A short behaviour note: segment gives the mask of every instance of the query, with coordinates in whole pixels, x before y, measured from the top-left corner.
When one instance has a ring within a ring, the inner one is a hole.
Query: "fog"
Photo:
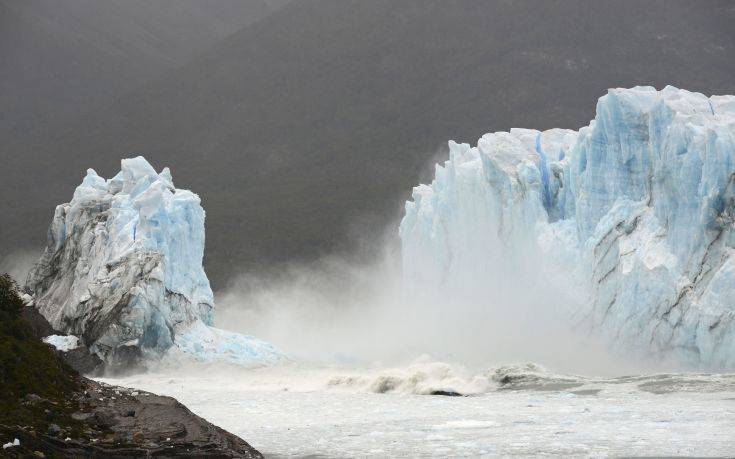
[[[5,273],[9,274],[20,286],[24,285],[29,271],[38,260],[40,257],[42,252],[40,249],[36,251],[32,250],[17,250],[5,255],[0,256],[0,274]]]
[[[733,93],[735,10],[728,1],[651,0],[636,3],[632,15],[629,0],[543,2],[536,0],[493,1],[235,0],[0,0],[0,136],[2,140],[0,252],[42,246],[55,205],[69,200],[88,167],[108,177],[119,171],[120,159],[143,154],[158,170],[170,166],[176,185],[199,193],[207,213],[207,254],[204,266],[216,290],[223,290],[237,266],[254,272],[296,260],[312,259],[344,248],[349,223],[366,214],[381,228],[393,218],[393,201],[411,191],[434,148],[450,139],[473,143],[485,133],[517,127],[544,129],[555,127],[580,128],[594,116],[594,102],[610,87],[671,84],[707,94]]]
[[[512,270],[504,259],[493,261],[489,272],[465,273],[463,282],[443,285],[423,285],[404,279],[401,270],[400,248],[390,239],[371,262],[361,263],[334,257],[326,257],[314,263],[293,264],[274,275],[242,274],[217,296],[216,326],[253,335],[271,342],[297,361],[323,364],[347,364],[359,366],[409,364],[419,357],[480,369],[532,361],[555,371],[579,374],[616,375],[641,369],[642,362],[625,361],[610,354],[589,329],[579,325],[584,292],[563,273],[542,275],[537,259],[525,257]]]

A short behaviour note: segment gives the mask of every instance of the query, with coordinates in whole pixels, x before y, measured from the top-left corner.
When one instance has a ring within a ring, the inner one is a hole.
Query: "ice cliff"
[[[206,361],[219,360],[247,364],[280,358],[278,351],[268,344],[253,338],[212,328],[214,302],[211,288],[202,265],[204,249],[204,213],[198,196],[190,191],[175,188],[168,167],[158,174],[143,157],[122,160],[120,173],[106,181],[91,168],[69,203],[57,206],[49,229],[47,246],[42,257],[29,274],[25,289],[32,294],[34,305],[56,330],[80,337],[87,347],[109,364],[125,365],[135,360],[175,355],[183,355]]]
[[[556,129],[543,132],[521,129],[483,135],[476,147],[449,142],[450,159],[437,167],[432,184],[415,187],[400,227],[404,275],[416,283],[428,283],[450,289],[509,275],[529,275],[522,280],[529,286],[547,279],[585,296],[578,305],[559,312],[603,335],[619,352],[675,359],[697,368],[735,368],[735,359],[735,141],[735,96],[706,96],[671,87],[658,91],[650,86],[611,90],[598,101],[595,120],[578,131]]]

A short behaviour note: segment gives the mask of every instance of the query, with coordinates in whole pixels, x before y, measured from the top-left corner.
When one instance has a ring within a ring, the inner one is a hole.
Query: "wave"
[[[596,395],[602,391],[625,390],[638,390],[659,394],[677,392],[706,392],[735,391],[735,374],[683,373],[667,373],[643,375],[630,375],[606,378],[556,373],[536,363],[525,363],[504,365],[473,373],[464,367],[422,358],[404,367],[384,368],[371,371],[358,369],[331,377],[325,386],[330,389],[347,389],[378,393],[397,393],[443,395],[477,395],[491,392],[510,391],[555,391],[572,393],[578,395]]]
[[[232,366],[209,365],[204,372],[201,365],[167,371],[163,369],[157,372],[116,379],[104,379],[109,383],[136,387],[154,380],[162,380],[173,385],[181,384],[186,380],[195,379],[202,384],[223,380],[243,391],[291,391],[295,392],[328,391],[358,393],[465,396],[507,392],[555,392],[586,396],[593,396],[601,393],[641,391],[658,394],[678,392],[706,392],[735,391],[735,374],[681,373],[665,373],[608,377],[594,377],[554,372],[536,363],[522,363],[496,366],[479,370],[455,364],[434,360],[428,356],[423,356],[407,364],[396,366],[387,366],[377,363],[361,366],[349,365],[311,365],[291,363],[273,367],[245,369]]]

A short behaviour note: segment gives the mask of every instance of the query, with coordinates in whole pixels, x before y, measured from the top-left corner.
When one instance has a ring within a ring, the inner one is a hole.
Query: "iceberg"
[[[47,246],[40,260],[29,273],[26,286],[34,305],[56,330],[80,338],[84,345],[109,365],[123,366],[153,358],[159,358],[175,348],[177,354],[200,360],[226,356],[225,360],[245,364],[258,364],[280,359],[281,355],[275,348],[254,338],[212,328],[214,302],[212,290],[202,265],[205,238],[204,223],[205,215],[198,196],[190,191],[175,188],[168,167],[159,173],[141,156],[121,161],[121,172],[106,181],[91,168],[75,191],[71,202],[57,206],[49,229]],[[205,345],[193,345],[192,339],[206,337]],[[240,354],[237,358],[231,356],[234,351]]]
[[[501,284],[508,276],[523,276],[529,286],[542,277],[567,290],[579,291],[583,301],[560,313],[604,337],[618,352],[648,357],[673,359],[695,368],[735,368],[735,133],[735,96],[706,96],[669,86],[660,91],[650,86],[610,90],[597,103],[595,120],[578,131],[555,129],[542,132],[520,128],[483,135],[474,147],[449,141],[449,160],[437,166],[432,183],[415,187],[400,225],[404,276],[413,283],[437,285],[449,290],[480,282]]]

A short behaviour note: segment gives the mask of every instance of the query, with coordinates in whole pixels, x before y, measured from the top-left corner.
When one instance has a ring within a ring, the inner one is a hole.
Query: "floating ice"
[[[186,357],[192,357],[195,361],[205,363],[219,362],[246,366],[261,365],[265,362],[274,363],[285,360],[283,356],[277,348],[270,344],[251,336],[231,332],[213,327],[207,326],[199,321],[180,331],[175,340],[175,347],[168,353],[175,358],[180,351]]]
[[[408,365],[347,367],[282,366],[243,370],[193,372],[177,370],[104,381],[110,384],[121,385],[175,397],[197,414],[245,438],[253,439],[254,446],[277,457],[535,457],[541,454],[566,457],[656,457],[687,456],[730,457],[733,449],[732,399],[735,395],[735,375],[661,374],[598,378],[553,373],[533,364],[471,369],[425,360]],[[435,388],[474,394],[468,397],[441,397],[425,395]],[[376,394],[374,381],[395,380],[394,389]]]
[[[578,132],[558,129],[542,132],[520,129],[483,135],[476,147],[449,142],[450,159],[437,167],[433,183],[416,187],[400,227],[405,275],[414,282],[438,284],[447,290],[469,281],[494,283],[509,272],[532,272],[536,275],[554,276],[570,290],[583,290],[590,296],[574,314],[606,336],[619,350],[675,358],[697,367],[735,368],[735,183],[735,96],[706,96],[668,86],[660,92],[651,87],[612,89],[598,101],[595,120]],[[517,267],[530,263],[544,268],[517,271]],[[528,277],[527,284],[532,285],[538,277]]]

